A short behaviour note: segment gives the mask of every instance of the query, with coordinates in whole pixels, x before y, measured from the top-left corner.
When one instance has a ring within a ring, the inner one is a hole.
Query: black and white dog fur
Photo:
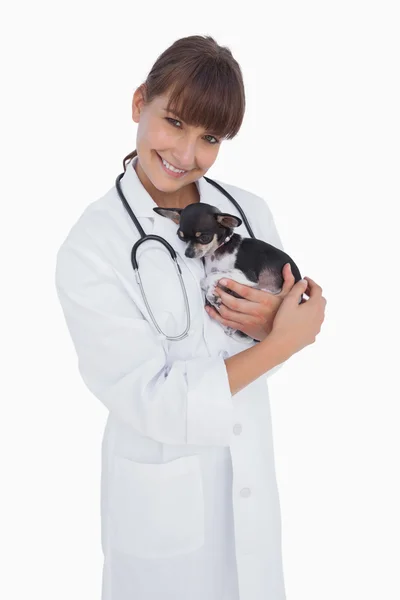
[[[159,207],[152,209],[158,214],[170,219],[178,225],[177,236],[188,245],[184,255],[190,258],[204,258],[205,276],[201,281],[201,288],[205,292],[206,302],[218,309],[222,301],[220,297],[215,295],[215,286],[236,297],[243,298],[236,293],[217,282],[224,277],[245,285],[276,294],[282,292],[283,280],[282,269],[288,261],[296,282],[301,279],[300,271],[289,255],[272,245],[261,240],[241,236],[233,231],[242,224],[242,220],[236,216],[222,212],[215,206],[201,202],[187,205],[184,209]],[[241,341],[252,339],[241,331],[222,325],[227,334]]]

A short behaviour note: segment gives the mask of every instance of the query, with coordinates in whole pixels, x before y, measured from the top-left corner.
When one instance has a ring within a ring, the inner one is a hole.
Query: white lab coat
[[[204,296],[199,283],[204,274],[202,260],[184,257],[185,244],[176,236],[177,225],[151,210],[157,206],[140,182],[133,167],[137,157],[129,164],[120,185],[145,232],[164,237],[175,248],[190,302],[191,327],[189,336],[181,341],[169,341],[159,335],[148,317],[131,264],[131,248],[139,235],[114,186],[101,198],[89,204],[68,234],[57,253],[56,288],[78,359],[79,371],[87,387],[109,410],[102,446],[101,513],[102,548],[104,555],[102,600],[285,600],[281,547],[281,517],[276,477],[267,378],[283,365],[279,365],[232,397],[224,359],[244,350],[249,345],[230,338],[204,310]],[[159,242],[148,241],[140,246],[137,254],[142,281],[158,324],[169,335],[179,335],[185,326],[183,294],[170,255]],[[283,249],[269,208],[263,199],[240,188],[218,181],[241,204],[256,237]],[[202,177],[196,183],[202,201],[241,217],[232,202]],[[244,223],[235,231],[249,238]]]

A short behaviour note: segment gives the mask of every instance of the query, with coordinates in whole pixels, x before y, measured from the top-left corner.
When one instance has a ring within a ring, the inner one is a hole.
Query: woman
[[[155,213],[153,207],[182,208],[191,203],[205,202],[237,215],[232,202],[202,177],[216,161],[222,141],[237,135],[244,115],[245,97],[240,68],[228,49],[220,46],[209,36],[192,36],[178,40],[158,58],[145,82],[133,93],[132,118],[138,124],[136,150],[125,158],[121,186],[132,209],[146,233],[160,235],[176,248],[189,301],[192,322],[188,337],[173,342],[158,334],[149,318],[131,267],[131,246],[140,237],[113,186],[105,196],[89,205],[62,243],[57,256],[56,287],[78,358],[80,374],[88,388],[109,410],[102,446],[102,496],[103,600],[283,600],[285,596],[281,557],[280,509],[275,474],[268,390],[264,374],[269,375],[294,353],[314,341],[323,321],[325,302],[321,288],[310,279],[296,283],[286,264],[283,270],[284,285],[279,296],[230,282],[230,287],[245,299],[239,300],[221,291],[222,305],[219,314],[214,308],[207,315],[199,283],[204,274],[202,260],[185,257],[175,223]],[[144,290],[151,290],[149,302],[162,331],[177,336],[185,323],[182,293],[168,253],[159,242],[148,241],[139,247],[138,260]],[[256,237],[283,249],[270,211],[263,199],[240,188],[220,182],[241,205]],[[220,323],[233,326],[254,339],[249,346],[226,335]],[[170,172],[161,159],[185,172],[178,177]],[[249,237],[244,224],[236,232]],[[298,304],[305,291],[310,299]]]

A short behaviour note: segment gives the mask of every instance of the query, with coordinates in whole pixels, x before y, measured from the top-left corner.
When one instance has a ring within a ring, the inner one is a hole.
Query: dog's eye
[[[212,238],[212,234],[203,234],[198,238],[201,243],[206,244],[211,242]]]

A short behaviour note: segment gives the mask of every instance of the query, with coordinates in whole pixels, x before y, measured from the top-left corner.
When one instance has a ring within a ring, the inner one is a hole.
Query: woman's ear
[[[132,119],[135,123],[139,123],[140,117],[140,113],[142,109],[145,102],[145,84],[141,84],[135,91],[133,95],[132,104]]]

